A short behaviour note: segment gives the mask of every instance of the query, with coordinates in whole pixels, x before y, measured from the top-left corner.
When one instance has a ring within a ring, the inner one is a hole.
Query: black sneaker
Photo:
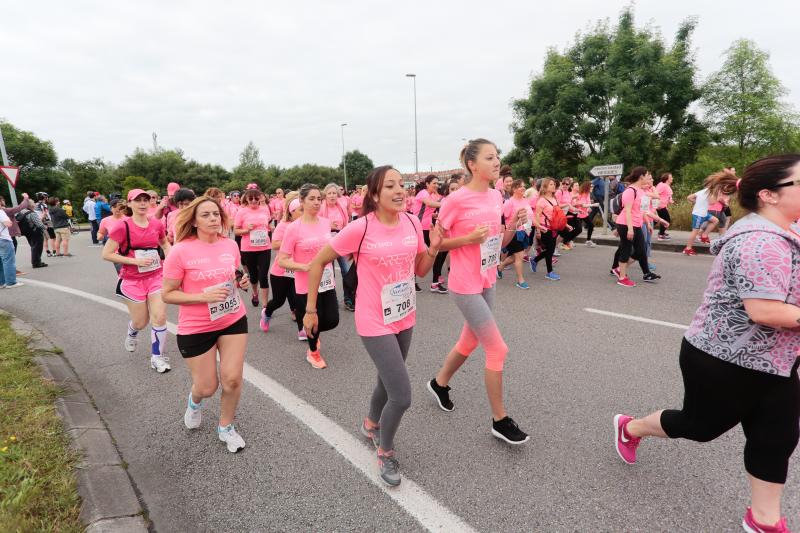
[[[418,292],[422,292],[422,290],[418,283],[415,282],[415,291]]]
[[[662,277],[654,273],[651,272],[643,275],[643,281],[648,282],[655,282],[660,279]]]
[[[46,267],[49,265],[46,263],[42,262],[32,266],[34,267],[32,268],[39,268]]]
[[[438,288],[437,292],[441,294],[446,294],[448,293],[448,289],[446,285],[444,283],[440,282],[439,284],[438,282]]]
[[[454,410],[454,405],[449,396],[450,387],[448,386],[443,387],[437,384],[435,377],[427,383],[427,388],[433,395],[436,400],[438,405],[443,411],[450,412]]]
[[[508,416],[498,421],[492,421],[492,433],[495,437],[504,441],[509,444],[516,445],[522,444],[528,441],[530,437],[526,433],[519,429],[518,425],[509,417]]]

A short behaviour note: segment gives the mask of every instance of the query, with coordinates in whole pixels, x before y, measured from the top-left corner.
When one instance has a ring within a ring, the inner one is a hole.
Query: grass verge
[[[7,316],[0,316],[0,532],[79,532],[83,530],[79,519],[80,501],[73,469],[78,459],[76,453],[69,449],[69,440],[55,411],[54,402],[59,393],[59,388],[42,380],[26,338],[15,333]]]

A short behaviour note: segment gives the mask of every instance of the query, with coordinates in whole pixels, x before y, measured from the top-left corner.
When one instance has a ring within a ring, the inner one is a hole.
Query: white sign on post
[[[602,165],[593,167],[590,171],[590,174],[597,177],[614,176],[618,176],[622,175],[623,171],[623,164],[616,164],[614,165]]]

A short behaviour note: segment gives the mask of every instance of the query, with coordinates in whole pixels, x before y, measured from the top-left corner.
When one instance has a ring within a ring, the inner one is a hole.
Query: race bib
[[[224,288],[228,290],[228,296],[224,301],[215,303],[209,303],[208,306],[210,318],[212,322],[239,310],[241,304],[241,300],[238,289],[235,286],[233,281],[227,281],[204,289],[205,293],[217,288]]]
[[[484,272],[493,267],[499,264],[501,247],[501,234],[487,238],[480,246],[481,258],[481,272]]]
[[[148,266],[141,266],[137,265],[138,273],[144,273],[154,271],[161,267],[160,256],[158,255],[158,251],[154,249],[140,250],[136,249],[138,250],[134,250],[135,258],[140,259],[144,258],[153,259],[153,263]]]
[[[396,283],[387,284],[382,287],[381,294],[381,303],[383,311],[383,318],[384,326],[401,320],[414,311],[416,306],[416,292],[412,278],[408,280]]]
[[[333,266],[329,264],[325,266],[323,270],[318,292],[320,293],[328,291],[334,289],[334,271]]]
[[[254,229],[249,232],[249,237],[251,246],[261,247],[268,245],[268,234],[267,230],[263,229]]]
[[[294,279],[295,277],[295,272],[294,270],[284,269],[284,273],[283,277],[291,278]]]

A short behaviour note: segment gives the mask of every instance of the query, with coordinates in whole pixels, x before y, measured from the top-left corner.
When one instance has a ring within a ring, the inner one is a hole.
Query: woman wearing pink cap
[[[514,237],[517,227],[526,222],[526,209],[520,209],[509,218],[507,227],[501,224],[503,201],[501,193],[488,185],[499,177],[500,161],[495,144],[485,139],[470,140],[461,153],[461,163],[473,179],[446,198],[439,214],[438,222],[446,234],[440,248],[450,251],[451,272],[448,279],[454,300],[465,319],[460,338],[447,356],[441,369],[426,385],[443,411],[452,411],[454,406],[449,397],[449,381],[479,344],[484,348],[486,359],[484,378],[492,414],[492,435],[510,444],[522,444],[530,439],[506,413],[503,400],[503,367],[508,350],[493,315],[497,267],[501,251]]]
[[[403,415],[411,404],[411,386],[405,362],[408,354],[415,322],[416,294],[414,287],[414,275],[425,276],[432,266],[441,240],[441,232],[435,229],[430,233],[431,249],[426,248],[419,220],[404,212],[403,176],[389,165],[373,169],[367,178],[368,192],[364,199],[361,217],[338,233],[312,260],[309,271],[308,308],[313,309],[317,307],[318,287],[325,266],[337,257],[353,254],[358,276],[357,301],[355,320],[356,329],[378,372],[378,382],[373,392],[368,415],[361,426],[361,431],[377,448],[377,458],[381,479],[390,486],[398,486],[401,481],[393,440]],[[315,313],[308,313],[304,320],[306,333],[313,336],[320,322]]]
[[[163,223],[157,219],[148,217],[151,195],[142,189],[133,189],[127,194],[128,204],[133,216],[124,219],[109,230],[109,237],[104,246],[102,255],[105,260],[122,265],[115,293],[124,299],[129,311],[130,319],[124,345],[127,351],[132,352],[136,350],[139,331],[151,322],[151,367],[160,374],[171,370],[167,357],[163,356],[167,332],[166,323],[166,307],[161,297],[162,273],[162,260],[169,252],[170,246],[166,237]]]
[[[267,304],[264,313],[264,319],[266,323],[265,332],[269,330],[269,326],[273,313],[288,301],[293,321],[295,321],[296,297],[294,282],[295,273],[280,266],[279,261],[274,261],[270,270],[270,279],[272,298]],[[279,251],[287,228],[293,222],[302,214],[298,191],[292,191],[284,198],[285,204],[281,209],[282,218],[274,230],[272,236],[272,247]],[[308,340],[301,325],[297,324],[298,332],[298,340],[303,341]]]

